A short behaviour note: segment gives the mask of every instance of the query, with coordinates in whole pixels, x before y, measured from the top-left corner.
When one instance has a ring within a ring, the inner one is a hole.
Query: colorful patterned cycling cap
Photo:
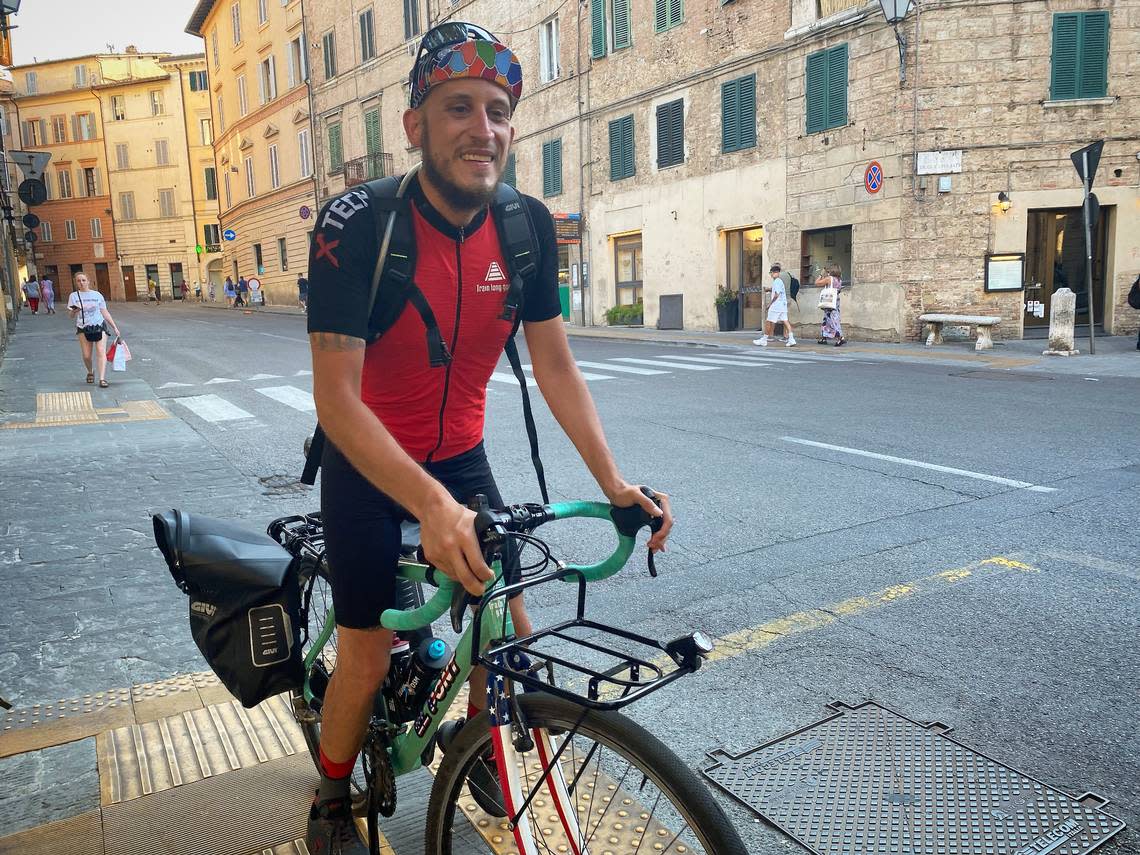
[[[451,80],[465,78],[484,79],[503,87],[510,96],[512,111],[520,98],[522,91],[522,70],[516,55],[487,30],[466,22],[447,22],[437,26],[424,35],[409,77],[410,91],[410,106],[415,109],[422,104],[432,86]]]

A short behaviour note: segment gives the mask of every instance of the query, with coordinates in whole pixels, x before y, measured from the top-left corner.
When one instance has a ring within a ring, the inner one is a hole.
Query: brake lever
[[[655,564],[654,551],[647,547],[647,560],[648,568],[651,578],[658,578],[658,573]],[[664,516],[651,518],[649,525],[651,533],[655,533],[663,527],[664,521]],[[652,489],[646,486],[641,486],[642,493],[652,500],[658,507],[662,506],[656,494]]]
[[[474,603],[475,601],[462,585],[457,584],[453,592],[450,610],[450,615],[452,627],[457,634],[461,634],[463,630],[463,618],[468,606]]]

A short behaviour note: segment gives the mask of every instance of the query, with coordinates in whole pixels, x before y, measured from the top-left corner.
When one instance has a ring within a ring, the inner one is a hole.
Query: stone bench
[[[976,327],[977,338],[975,350],[979,351],[993,348],[991,328],[1000,322],[1000,318],[984,316],[961,315],[940,313],[929,313],[919,316],[919,322],[930,326],[930,331],[925,343],[927,347],[943,343],[942,328],[944,324],[968,326]]]

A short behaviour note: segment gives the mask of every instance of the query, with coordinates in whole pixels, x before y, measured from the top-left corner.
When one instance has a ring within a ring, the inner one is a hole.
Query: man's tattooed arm
[[[344,352],[365,349],[366,342],[359,338],[342,334],[325,332],[310,333],[310,340],[314,350],[334,352]]]

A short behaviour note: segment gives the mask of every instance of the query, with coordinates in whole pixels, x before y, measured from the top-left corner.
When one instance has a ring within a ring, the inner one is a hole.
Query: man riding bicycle
[[[409,516],[418,520],[425,559],[479,597],[492,576],[474,534],[474,513],[463,502],[481,492],[495,508],[503,505],[489,466],[482,439],[487,385],[514,322],[504,316],[504,252],[489,211],[515,134],[510,118],[523,90],[518,57],[489,32],[470,24],[449,21],[424,34],[410,77],[410,105],[402,120],[410,145],[422,149],[422,167],[407,189],[417,249],[413,279],[432,310],[452,359],[446,366],[431,367],[421,314],[409,304],[388,331],[368,344],[372,272],[381,249],[367,194],[352,190],[326,205],[318,217],[311,250],[308,324],[313,360],[313,387],[319,420],[328,439],[322,458],[321,507],[339,639],[337,663],[322,707],[320,786],[310,814],[306,842],[313,854],[367,852],[352,823],[349,780],[367,728],[374,697],[388,670],[393,633],[378,626],[382,610],[393,607],[401,521]],[[557,286],[557,253],[552,216],[539,200],[522,195],[538,239],[541,261],[538,273],[525,287],[521,318],[534,376],[552,412],[610,502],[618,506],[640,505],[664,524],[649,540],[650,549],[663,550],[672,522],[667,495],[657,492],[661,508],[621,475],[610,453],[593,401],[571,353],[561,317]],[[512,620],[520,635],[531,631],[520,597],[511,602]],[[483,704],[484,692],[472,690],[469,717]]]

